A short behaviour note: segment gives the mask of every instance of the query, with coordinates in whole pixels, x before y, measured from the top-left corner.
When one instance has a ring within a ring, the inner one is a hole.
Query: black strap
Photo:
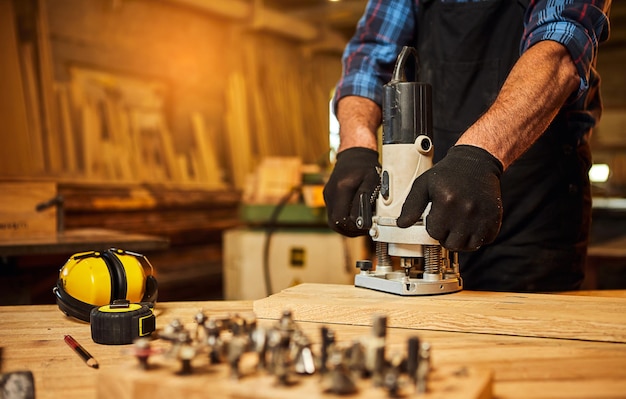
[[[110,303],[117,299],[125,299],[127,295],[128,285],[125,269],[121,261],[113,251],[107,250],[102,253],[102,257],[109,269],[111,280],[111,294]]]

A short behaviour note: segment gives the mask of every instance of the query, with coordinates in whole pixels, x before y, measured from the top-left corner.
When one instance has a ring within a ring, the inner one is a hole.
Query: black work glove
[[[502,217],[502,204],[500,186],[500,179],[503,169],[501,162],[484,149],[468,145],[459,145],[451,148],[445,157],[431,168],[416,178],[409,194],[406,199],[396,225],[400,227],[409,227],[418,221],[429,202],[433,202],[430,211],[426,218],[426,229],[430,236],[437,240],[446,248],[454,251],[475,250],[494,241],[500,229]]]
[[[353,237],[368,234],[368,229],[357,229],[356,222],[359,211],[359,196],[364,193],[370,198],[379,185],[380,179],[379,173],[380,165],[377,152],[368,148],[358,147],[353,147],[338,153],[334,169],[323,191],[324,198],[327,210],[328,224],[332,229],[346,236]]]

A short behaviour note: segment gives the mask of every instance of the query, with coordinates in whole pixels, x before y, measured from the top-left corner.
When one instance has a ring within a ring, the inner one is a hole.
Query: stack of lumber
[[[227,102],[227,127],[234,183],[238,187],[244,187],[247,176],[265,158],[273,156],[299,156],[304,163],[323,163],[328,157],[328,128],[329,122],[328,107],[330,89],[338,77],[337,71],[326,68],[311,55],[287,40],[258,32],[242,32],[240,42],[243,48],[228,81]]]
[[[171,241],[168,250],[146,254],[155,268],[159,286],[159,296],[161,300],[217,299],[222,298],[222,234],[224,230],[239,226],[238,213],[239,193],[231,190],[210,190],[149,185],[91,185],[64,183],[59,185],[59,192],[65,199],[66,229],[93,227],[100,227],[124,232],[148,234],[166,237]]]
[[[171,187],[156,185],[95,185],[61,183],[58,190],[65,200],[66,228],[100,227],[129,232],[168,236],[174,244],[195,242],[238,223],[237,216],[237,207],[239,203],[239,193],[231,190],[212,190]]]
[[[165,111],[167,87],[159,81],[142,79],[82,68],[72,68],[72,77],[70,89],[71,97],[59,103],[68,105],[72,109],[63,109],[64,120],[68,120],[66,137],[72,138],[64,142],[82,143],[76,148],[67,148],[66,156],[80,158],[69,162],[67,166],[80,164],[83,174],[91,180],[160,183],[172,182],[183,183],[200,183],[205,187],[215,189],[224,187],[222,176],[212,145],[212,132],[207,126],[201,113],[196,112],[188,116],[193,130],[194,145],[183,151],[178,151]],[[78,135],[72,131],[72,113],[77,120]],[[58,83],[58,94],[67,95],[67,89]]]
[[[2,60],[0,64],[0,116],[1,125],[0,130],[0,170],[5,174],[34,170],[34,166],[30,161],[33,155],[31,151],[31,138],[29,134],[28,118],[25,95],[30,93],[22,91],[23,83],[23,74],[20,68],[18,56],[19,52],[16,35],[16,28],[13,16],[13,2],[9,0],[0,0],[0,56]]]
[[[238,46],[237,50],[224,54],[221,46],[213,46],[208,37],[202,45],[186,47],[187,42],[167,42],[171,48],[183,47],[189,60],[158,68],[140,69],[158,57],[160,49],[152,49],[154,39],[137,33],[128,44],[146,43],[129,61],[128,49],[111,34],[111,40],[106,42],[106,31],[125,21],[123,13],[102,15],[103,11],[90,3],[71,2],[53,7],[48,0],[17,2],[2,0],[3,14],[0,32],[0,45],[10,61],[2,64],[7,78],[0,81],[15,102],[8,134],[0,136],[0,174],[22,177],[48,177],[65,181],[111,182],[190,185],[218,189],[230,186],[243,190],[248,177],[265,157],[299,157],[304,164],[326,163],[328,159],[328,105],[331,89],[339,78],[341,65],[337,45],[316,47],[314,43],[334,37],[262,8],[250,18],[230,20],[233,28],[224,38]],[[177,0],[174,5],[150,4],[156,15],[162,15],[164,7],[176,14],[179,23],[187,18],[200,28],[217,23],[213,15],[206,15],[202,22]],[[194,50],[219,58],[219,67],[198,72],[194,78],[177,80],[177,76],[207,57],[195,57]],[[79,15],[95,23],[93,31],[80,24],[86,31],[83,38],[59,19]],[[250,14],[253,6],[239,2],[235,7],[196,2],[194,7],[216,12],[240,9],[235,14]],[[143,5],[133,3],[122,10],[139,13]],[[75,13],[57,11],[74,5]],[[108,59],[115,60],[115,66],[106,63]]]

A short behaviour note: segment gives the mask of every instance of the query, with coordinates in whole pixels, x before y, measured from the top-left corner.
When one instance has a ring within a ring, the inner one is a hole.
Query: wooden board
[[[323,386],[318,375],[294,377],[294,384],[290,386],[277,385],[275,377],[262,372],[253,371],[254,364],[252,360],[243,371],[244,375],[238,380],[231,377],[227,366],[222,364],[210,366],[203,364],[195,365],[194,374],[184,376],[177,375],[177,367],[158,364],[148,371],[141,370],[135,363],[103,371],[97,381],[97,399],[167,399],[174,398],[197,399],[220,399],[224,398],[249,399],[337,398],[345,396],[324,392]],[[419,398],[428,399],[440,398],[453,399],[487,399],[492,397],[492,375],[490,371],[455,366],[437,368],[431,372],[427,393],[419,394]],[[383,388],[373,386],[371,379],[358,380],[358,398],[363,399],[374,399],[389,396]],[[402,392],[408,397],[417,395],[412,386],[405,386]]]
[[[4,241],[19,238],[48,237],[55,237],[57,233],[57,209],[53,206],[41,211],[36,210],[37,205],[50,200],[56,196],[57,191],[56,184],[52,182],[22,182],[18,181],[12,182],[6,181],[0,183],[0,240]]]
[[[33,175],[37,175],[41,173],[45,170],[45,158],[42,143],[42,133],[41,106],[38,91],[38,82],[34,43],[20,43],[20,52],[23,82],[28,125],[29,125],[30,153],[30,160],[31,167],[30,171]],[[17,101],[14,97],[13,101]],[[13,147],[12,151],[16,150]]]
[[[97,250],[103,250],[111,247],[140,252],[166,249],[169,245],[167,238],[150,235],[127,233],[113,230],[94,228],[70,229],[49,237],[16,238],[8,240],[0,240],[0,256],[11,256],[72,253]]]
[[[47,172],[54,174],[62,172],[64,155],[61,146],[61,137],[58,130],[58,121],[59,115],[57,112],[56,98],[54,94],[54,72],[53,59],[50,30],[48,16],[48,0],[37,0],[37,52],[38,61],[42,107],[44,114],[43,122],[44,124],[42,140],[47,157]]]
[[[23,81],[19,63],[17,29],[15,21],[13,2],[9,0],[0,0],[0,56],[2,60],[0,64],[0,118],[2,122],[0,126],[0,173],[5,176],[9,175],[28,176],[32,168],[30,148],[30,141],[27,110],[24,95]]]
[[[278,319],[284,309],[292,309],[295,320],[334,324],[370,325],[374,314],[387,314],[389,327],[520,336],[626,343],[626,298],[573,296],[565,295],[462,291],[458,293],[434,296],[404,297],[346,285],[314,284],[303,284],[254,302],[254,311],[259,318]]]
[[[431,344],[433,365],[437,369],[449,366],[466,365],[480,369],[490,369],[494,373],[493,396],[502,399],[579,399],[600,398],[623,399],[626,386],[626,345],[617,343],[520,337],[513,336],[404,329],[389,329],[387,337],[391,352],[396,348],[403,349],[407,338],[416,334]],[[96,344],[91,340],[89,325],[64,317],[56,305],[38,305],[34,306],[0,306],[0,343],[4,348],[1,372],[31,370],[35,378],[37,399],[96,399],[97,383],[104,374],[117,369],[135,365],[134,359],[123,353],[124,347]],[[201,309],[211,315],[246,314],[252,311],[252,302],[204,301],[200,302],[158,302],[156,309],[158,328],[163,327],[176,318],[184,322],[188,328],[194,328],[194,315]],[[99,370],[88,367],[63,341],[64,334],[70,334],[100,362]],[[347,341],[368,335],[371,331],[369,326],[331,325],[340,341]],[[298,323],[316,346],[320,341],[320,323]],[[273,323],[261,319],[259,323]],[[383,392],[378,398],[387,398]],[[174,394],[173,398],[185,397]],[[346,397],[356,399],[359,395]],[[406,398],[421,398],[411,395]]]

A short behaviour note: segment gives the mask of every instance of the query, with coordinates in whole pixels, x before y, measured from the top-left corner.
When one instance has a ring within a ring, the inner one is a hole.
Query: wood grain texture
[[[338,324],[369,325],[374,314],[386,314],[389,318],[388,323],[389,327],[490,334],[626,343],[626,298],[593,297],[545,294],[505,293],[466,291],[452,294],[417,297],[404,297],[350,286],[323,284],[303,284],[254,302],[254,312],[261,318],[277,319],[284,308],[292,309],[297,320]]]
[[[618,343],[510,336],[494,334],[478,334],[403,328],[388,328],[387,340],[390,353],[404,348],[407,338],[416,334],[423,340],[431,343],[433,367],[437,369],[464,366],[493,371],[493,395],[499,399],[556,398],[562,399],[579,398],[623,398],[626,391],[626,345]],[[37,399],[93,399],[97,397],[98,382],[104,374],[134,364],[134,360],[122,352],[126,347],[98,345],[91,342],[89,325],[66,318],[55,305],[0,306],[0,344],[3,348],[2,372],[31,370],[35,378],[36,394]],[[201,309],[211,316],[232,313],[246,314],[252,311],[253,305],[250,301],[231,302],[215,301],[211,302],[180,302],[158,303],[156,309],[157,327],[161,328],[175,318],[180,319],[189,329],[194,327],[193,317]],[[349,341],[370,334],[370,327],[363,325],[335,324],[323,322],[334,330],[339,341]],[[87,366],[63,341],[64,334],[70,334],[100,362],[100,370],[95,370]],[[315,348],[320,342],[320,322],[297,322],[311,339]],[[217,386],[207,383],[205,398],[211,397]],[[131,391],[115,399],[136,398]],[[314,397],[314,392],[308,392],[299,399]],[[273,323],[275,320],[260,320],[259,323]],[[155,341],[155,346],[162,345],[162,341]],[[160,384],[152,382],[153,389]]]
[[[0,241],[0,256],[18,256],[26,254],[30,255],[75,253],[110,248],[122,248],[127,250],[141,252],[167,249],[169,243],[167,239],[159,236],[127,233],[113,230],[94,228],[87,229],[72,229],[47,237],[16,238]]]
[[[23,79],[18,56],[18,39],[16,35],[17,30],[15,22],[13,1],[3,0],[0,3],[0,56],[2,60],[0,67],[0,109],[2,123],[0,127],[0,172],[5,176],[17,176],[24,175],[28,176],[31,171],[31,160],[28,119],[23,86]]]
[[[128,355],[123,352],[124,346],[96,345],[91,339],[89,324],[65,317],[56,305],[34,305],[32,306],[0,306],[0,344],[3,348],[2,355],[3,359],[1,372],[24,370],[31,370],[34,374],[37,399],[96,399],[96,384],[102,372],[128,362]],[[251,311],[251,302],[177,302],[175,303],[158,303],[156,307],[157,327],[163,326],[174,318],[179,318],[193,326],[193,316],[202,308],[209,314],[242,313]],[[100,368],[96,370],[87,366],[65,343],[63,339],[65,334],[70,334],[89,352],[99,361]]]
[[[199,399],[291,399],[295,398],[326,399],[342,397],[335,394],[324,391],[324,386],[318,376],[295,377],[293,386],[286,387],[277,385],[275,377],[253,370],[254,364],[250,362],[247,369],[241,370],[247,374],[237,381],[230,377],[227,365],[208,366],[204,364],[195,364],[195,374],[182,377],[176,374],[177,370],[172,367],[157,367],[153,370],[144,371],[139,369],[136,364],[128,364],[124,367],[106,370],[97,381],[97,399],[168,399],[172,398]],[[428,393],[418,395],[423,399],[445,398],[450,399],[492,399],[492,375],[489,371],[458,367],[442,367],[432,372]],[[358,381],[358,398],[375,399],[388,396],[384,388],[373,386],[371,380]],[[404,395],[410,396],[414,395],[414,388],[405,385],[402,391]]]

